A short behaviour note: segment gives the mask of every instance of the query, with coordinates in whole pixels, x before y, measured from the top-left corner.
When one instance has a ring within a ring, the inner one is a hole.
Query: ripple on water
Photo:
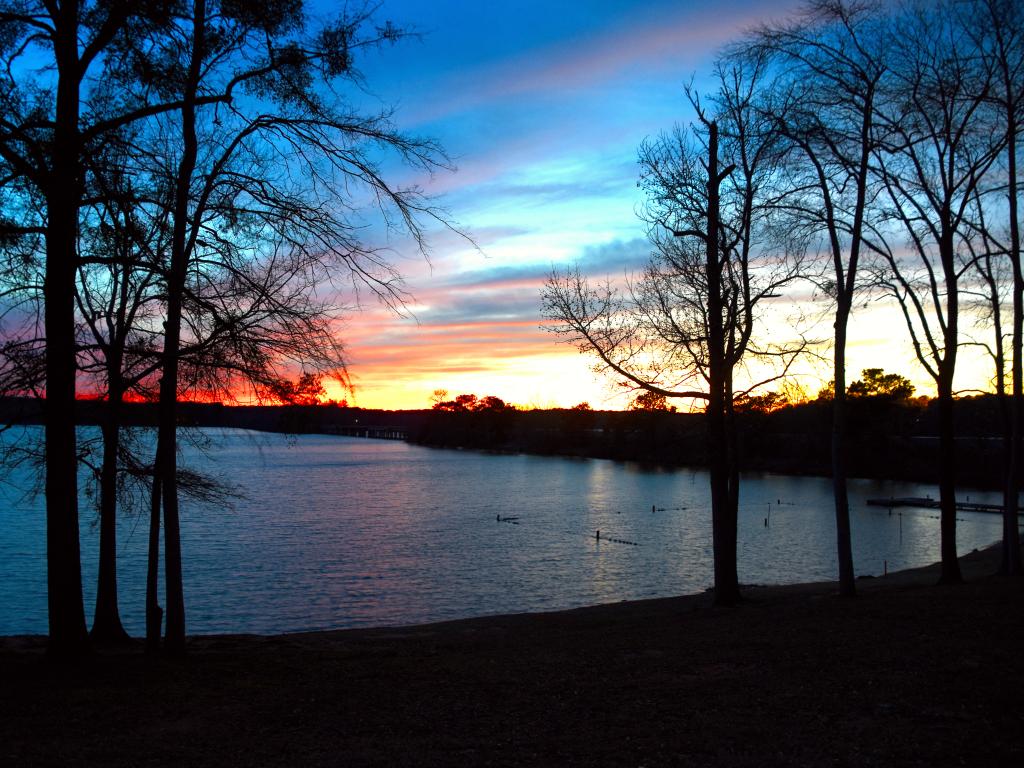
[[[701,471],[652,469],[630,463],[437,450],[395,442],[324,436],[285,437],[239,430],[203,430],[210,441],[205,453],[192,446],[183,447],[183,463],[210,472],[244,492],[231,507],[183,503],[182,529],[188,623],[191,633],[244,632],[263,633],[424,622],[487,614],[560,609],[595,603],[698,592],[712,581],[710,516],[705,476]],[[739,548],[740,580],[751,584],[832,579],[835,572],[834,523],[830,480],[747,474],[742,483]],[[22,468],[0,490],[0,635],[46,632],[45,525],[42,500],[23,497],[32,477]],[[937,495],[933,486],[854,480],[850,488],[856,572],[874,574],[938,560],[938,523],[932,510],[907,510],[895,515],[863,504],[868,497]],[[121,609],[130,633],[142,634],[147,524],[127,517],[119,522]],[[81,529],[87,613],[91,618],[98,534],[89,500],[83,496]],[[1001,535],[996,516],[962,513],[957,540],[962,552],[990,543]],[[996,495],[971,492],[972,499],[997,501]],[[638,547],[614,543],[610,538],[636,542]]]

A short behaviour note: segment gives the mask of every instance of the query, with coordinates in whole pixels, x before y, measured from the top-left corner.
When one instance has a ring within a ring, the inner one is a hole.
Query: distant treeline
[[[220,404],[182,403],[181,425],[240,428],[295,434],[328,432],[355,427],[393,427],[405,432],[409,441],[424,446],[601,458],[681,466],[702,466],[706,461],[703,415],[657,411],[600,411],[567,409],[450,411],[437,409],[392,411],[333,406],[227,406]],[[867,398],[851,400],[850,466],[852,476],[933,482],[938,452],[938,416],[936,402],[922,399],[898,402]],[[742,469],[825,476],[830,473],[831,417],[827,400],[786,406],[770,413],[754,412],[736,414],[739,459]],[[987,395],[957,400],[957,482],[999,489],[1003,477],[1002,430],[1006,422],[997,395]],[[40,401],[15,398],[0,399],[0,419],[5,423],[41,423]],[[156,405],[134,404],[126,406],[125,423],[138,426],[156,425]],[[99,424],[105,405],[102,401],[80,401],[78,421],[82,424]]]
[[[428,411],[397,411],[375,410],[329,405],[226,405],[219,403],[180,402],[178,406],[178,426],[235,428],[295,434],[329,432],[335,429],[356,426],[376,427],[387,426],[396,427],[411,434],[419,430]],[[43,424],[43,401],[30,398],[0,397],[0,424]],[[156,426],[158,422],[158,403],[123,403],[123,426]],[[101,400],[84,399],[77,402],[76,422],[81,425],[100,425],[107,404]]]
[[[706,433],[702,415],[656,411],[553,410],[456,412],[430,411],[410,440],[425,445],[602,458],[684,466],[703,466],[706,462]],[[935,401],[895,402],[867,397],[850,402],[850,476],[934,482],[938,452],[938,413]],[[736,413],[737,445],[741,469],[828,476],[831,470],[831,403],[821,400],[783,407],[770,413],[756,412]],[[957,400],[957,482],[999,489],[1003,480],[1002,428],[1006,421],[995,395]]]

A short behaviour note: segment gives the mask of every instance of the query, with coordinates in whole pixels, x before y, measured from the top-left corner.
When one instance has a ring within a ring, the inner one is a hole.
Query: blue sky
[[[439,229],[431,233],[429,264],[406,242],[395,240],[393,257],[413,298],[408,317],[398,317],[369,302],[344,325],[359,406],[410,408],[427,406],[433,389],[495,395],[524,406],[570,406],[585,399],[596,407],[622,407],[625,401],[610,381],[592,373],[589,360],[541,329],[539,290],[550,269],[578,262],[588,274],[619,276],[642,265],[649,249],[635,212],[638,202],[636,151],[641,141],[691,117],[682,87],[692,79],[700,89],[717,50],[752,25],[781,18],[800,3],[729,0],[717,2],[533,2],[475,3],[393,0],[382,2],[376,17],[416,31],[420,36],[366,55],[358,64],[365,76],[367,108],[392,106],[399,129],[440,141],[458,169],[422,178],[389,166],[394,178],[420,183],[479,247]],[[909,372],[909,347],[892,343],[894,314],[876,306],[852,331],[850,373],[873,364]],[[821,382],[811,370],[804,385],[813,393]]]

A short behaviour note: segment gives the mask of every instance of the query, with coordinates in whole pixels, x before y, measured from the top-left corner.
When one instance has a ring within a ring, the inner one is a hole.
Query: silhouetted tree
[[[778,156],[776,139],[755,102],[763,66],[757,61],[718,66],[714,115],[705,110],[691,91],[689,95],[698,119],[688,132],[680,130],[640,148],[641,186],[647,194],[646,218],[655,251],[645,272],[632,283],[625,297],[609,284],[593,288],[578,270],[550,276],[542,295],[544,316],[553,322],[550,329],[600,359],[603,368],[656,396],[704,400],[711,496],[716,602],[729,605],[740,598],[736,564],[738,469],[733,421],[734,371],[747,354],[770,353],[790,362],[792,350],[760,348],[753,341],[757,308],[796,276],[795,266],[771,222]]]
[[[477,404],[475,410],[489,412],[501,412],[513,408],[500,398],[496,396],[491,395],[483,397]]]
[[[915,388],[908,379],[898,374],[887,374],[880,368],[870,368],[862,370],[862,378],[851,383],[846,393],[851,397],[876,397],[896,401],[907,400],[912,396]]]
[[[182,382],[183,321],[188,318],[195,348],[188,371],[191,387],[202,381],[213,387],[230,370],[260,391],[281,379],[273,373],[275,354],[308,360],[319,369],[342,366],[341,349],[326,325],[315,321],[326,309],[301,299],[317,281],[331,279],[338,268],[391,304],[402,300],[396,272],[377,252],[361,243],[352,215],[366,197],[391,226],[401,227],[422,245],[421,215],[439,218],[417,189],[391,187],[372,160],[378,151],[390,151],[412,165],[429,171],[445,161],[435,145],[399,135],[384,116],[363,116],[349,108],[340,90],[358,77],[353,58],[363,48],[397,40],[402,33],[387,24],[368,31],[368,16],[360,13],[316,30],[307,26],[299,3],[220,3],[218,9],[199,1],[185,5],[158,49],[139,53],[135,68],[146,73],[152,88],[165,88],[182,105],[177,115],[159,126],[167,136],[183,135],[175,167],[165,169],[171,236],[165,275],[167,293],[152,529],[157,530],[163,508],[167,602],[166,647],[176,653],[184,643],[184,614],[174,445],[177,401]],[[155,576],[151,570],[148,602],[155,617]],[[220,339],[216,345],[203,345],[202,335]],[[268,327],[267,311],[278,319]],[[155,620],[147,622],[152,636]]]
[[[432,407],[433,410],[445,411],[458,413],[501,412],[515,409],[500,398],[492,395],[479,398],[474,394],[461,394],[450,400],[437,401]],[[437,389],[436,393],[444,392],[447,396],[447,391]]]
[[[769,55],[780,71],[775,89],[784,96],[769,103],[776,128],[792,146],[785,165],[789,190],[784,204],[809,235],[824,239],[829,277],[821,283],[835,304],[833,328],[832,471],[835,505],[840,592],[845,596],[855,595],[855,587],[847,487],[847,462],[846,351],[848,326],[858,286],[858,272],[864,248],[865,222],[873,196],[870,163],[879,141],[874,115],[880,81],[887,67],[884,48],[886,15],[880,2],[853,0],[814,0],[794,23],[763,29],[737,52],[738,56]]]
[[[97,202],[84,211],[76,301],[83,330],[80,357],[82,371],[105,401],[101,425],[102,456],[98,470],[100,532],[96,600],[91,637],[102,642],[118,642],[128,638],[119,615],[117,576],[117,510],[120,502],[132,497],[122,482],[123,468],[130,467],[128,476],[138,480],[144,475],[137,450],[122,442],[122,406],[126,394],[146,395],[140,388],[157,361],[156,332],[151,328],[158,309],[158,274],[144,266],[146,260],[142,252],[148,246],[159,246],[156,233],[137,217],[139,201],[130,191],[128,179],[113,170],[123,163],[107,162],[101,173],[94,174]]]
[[[270,388],[275,400],[284,404],[305,405],[318,405],[327,394],[322,382],[322,375],[306,371],[295,383],[284,379]]]
[[[639,394],[629,403],[629,410],[676,412],[676,406],[670,406],[667,402],[666,397],[660,393],[648,391],[644,391]]]
[[[0,190],[4,203],[0,239],[4,253],[33,251],[23,243],[36,237],[45,256],[48,526],[52,646],[71,649],[84,642],[74,465],[74,284],[80,260],[75,248],[84,188],[99,168],[93,154],[129,125],[145,124],[124,171],[145,194],[133,215],[165,238],[139,273],[156,275],[164,305],[162,333],[162,361],[148,375],[162,374],[161,430],[154,482],[154,519],[167,504],[169,647],[179,649],[184,636],[174,454],[174,404],[182,391],[219,391],[238,379],[265,393],[280,377],[279,364],[308,362],[319,372],[344,363],[326,315],[338,309],[310,298],[309,286],[337,274],[338,267],[393,306],[403,298],[398,275],[378,251],[363,246],[352,213],[368,201],[390,227],[402,228],[422,245],[421,215],[435,216],[417,188],[389,187],[377,165],[378,150],[390,151],[425,171],[446,163],[437,146],[396,133],[385,114],[365,116],[349,107],[340,86],[360,79],[353,62],[360,49],[398,39],[402,33],[387,23],[370,30],[365,12],[314,29],[307,25],[300,1],[162,3],[6,3],[0,7],[0,51],[5,59],[0,126]],[[12,370],[31,358],[40,335],[24,332],[20,347],[5,343],[5,367]],[[48,56],[54,61],[53,90],[26,88],[28,74]],[[102,341],[93,334],[97,358],[116,353],[108,333]],[[158,549],[151,540],[151,566],[158,562]],[[159,608],[151,595],[146,609]]]
[[[0,4],[0,119],[0,185],[14,198],[19,219],[4,222],[5,232],[41,237],[46,352],[45,457],[46,488],[49,649],[58,654],[74,654],[85,647],[87,640],[82,594],[78,522],[75,417],[76,365],[75,277],[78,264],[77,239],[80,207],[88,173],[86,159],[92,147],[110,132],[139,118],[138,104],[115,98],[104,88],[110,73],[120,68],[118,52],[128,38],[143,39],[164,20],[162,2],[82,2],[78,0],[28,0]]]
[[[954,409],[954,377],[960,341],[960,294],[965,271],[971,269],[969,213],[974,196],[1002,150],[1002,137],[995,133],[985,109],[994,74],[977,55],[955,2],[945,0],[928,5],[912,5],[892,22],[893,51],[876,113],[885,142],[874,154],[887,204],[885,214],[902,232],[910,254],[885,242],[882,232],[872,245],[885,259],[886,272],[877,277],[900,305],[919,361],[936,383],[938,399],[940,450],[939,467],[942,582],[961,581],[956,545]]]
[[[1006,475],[1004,497],[1002,570],[1009,574],[1020,574],[1022,570],[1018,519],[1019,481],[1024,465],[1024,395],[1022,391],[1024,344],[1024,271],[1021,260],[1018,163],[1024,124],[1024,9],[1015,0],[976,0],[960,8],[971,39],[992,75],[987,95],[994,113],[995,130],[1002,135],[1004,147],[997,166],[999,170],[984,196],[980,195],[976,227],[984,242],[977,264],[983,280],[988,307],[987,315],[993,330],[993,353],[997,393],[1005,394],[1005,370],[1009,361],[1011,393],[1005,431]],[[1001,320],[1007,291],[1010,295],[1010,353],[1006,354]],[[1005,201],[1005,208],[997,202],[992,215],[984,216],[987,202],[993,199]],[[1009,279],[1000,279],[1008,271]]]
[[[787,405],[788,401],[785,395],[778,392],[768,392],[761,395],[744,395],[737,397],[734,403],[734,408],[737,413],[771,413]]]

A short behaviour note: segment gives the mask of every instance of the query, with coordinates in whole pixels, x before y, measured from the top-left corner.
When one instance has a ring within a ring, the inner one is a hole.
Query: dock
[[[890,508],[908,507],[928,509],[940,509],[940,500],[929,497],[894,497],[886,499],[868,499],[866,503],[871,506]],[[989,504],[963,501],[957,500],[955,510],[960,511],[1003,514],[1003,506],[999,504]]]
[[[357,437],[373,439],[396,440],[406,440],[408,436],[408,430],[403,427],[392,426],[354,425],[337,425],[327,426],[322,429],[320,433],[352,437]]]

